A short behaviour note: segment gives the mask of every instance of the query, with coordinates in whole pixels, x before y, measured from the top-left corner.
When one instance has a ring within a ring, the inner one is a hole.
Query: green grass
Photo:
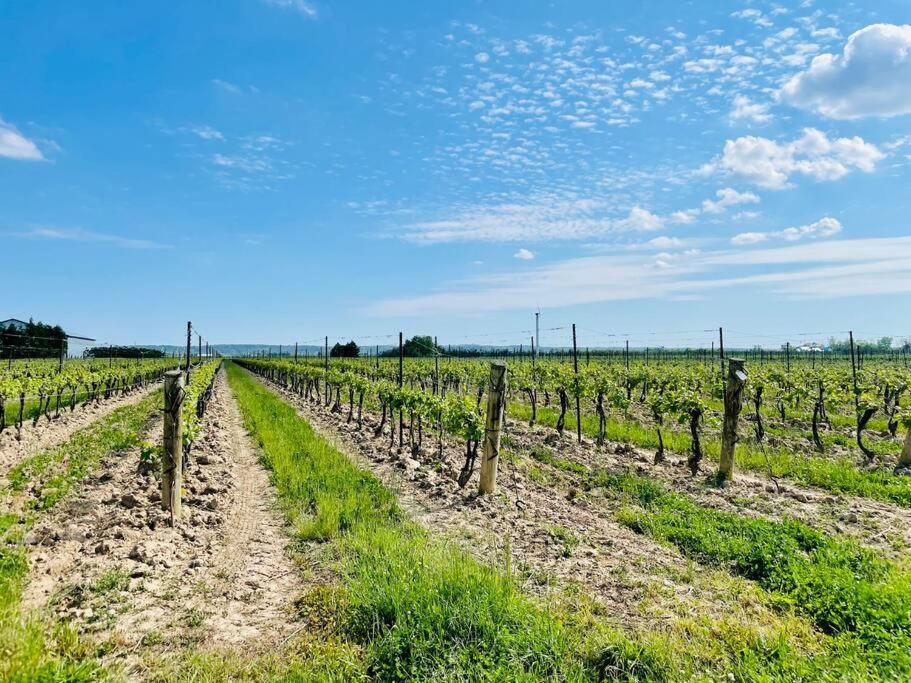
[[[71,627],[39,614],[25,614],[20,607],[21,593],[29,569],[24,537],[46,510],[52,507],[106,455],[135,445],[142,430],[160,401],[160,391],[138,403],[123,407],[75,434],[66,442],[55,448],[38,453],[22,462],[11,472],[9,489],[0,494],[9,501],[29,485],[38,486],[21,515],[3,514],[0,518],[0,667],[0,681],[96,681],[104,675],[94,656],[94,649],[81,640]],[[109,588],[106,581],[100,588]]]
[[[821,633],[832,637],[831,670],[847,676],[907,680],[911,675],[911,573],[879,557],[873,551],[846,539],[831,537],[792,519],[780,522],[742,516],[697,505],[684,496],[671,492],[655,482],[630,474],[603,475],[599,483],[627,497],[635,505],[620,512],[620,520],[630,528],[678,547],[685,555],[705,564],[724,566],[734,573],[756,582],[776,600],[810,619]]]
[[[859,468],[856,460],[849,458],[827,458],[805,453],[795,453],[789,450],[768,448],[764,451],[750,441],[742,440],[736,448],[736,467],[767,474],[770,466],[774,476],[833,492],[866,497],[911,508],[911,478],[894,474],[887,469],[865,470]],[[656,430],[632,420],[620,420],[609,418],[607,426],[607,439],[657,450],[658,444]],[[687,453],[690,447],[690,437],[682,432],[666,429],[662,431],[665,447],[672,452]],[[552,408],[539,407],[537,411],[538,422],[555,428],[559,411]],[[514,402],[509,405],[509,416],[525,421],[530,420],[530,407],[522,403]],[[703,441],[703,449],[708,459],[718,460],[720,456],[720,441],[706,437]],[[598,426],[596,417],[582,414],[582,432],[593,439],[597,434]],[[566,433],[575,433],[575,415],[568,411],[566,418]],[[750,427],[741,423],[741,433]]]

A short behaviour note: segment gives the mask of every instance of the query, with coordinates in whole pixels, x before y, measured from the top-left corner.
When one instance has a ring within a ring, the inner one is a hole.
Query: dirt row
[[[34,425],[32,420],[26,420],[20,430],[13,426],[7,426],[0,434],[0,483],[10,469],[23,459],[36,452],[54,447],[66,441],[77,431],[106,416],[118,408],[139,402],[158,386],[158,382],[104,399],[78,404],[72,412],[69,407],[61,408],[59,415],[53,416],[50,422],[42,415]]]
[[[26,607],[50,609],[91,639],[112,644],[109,662],[123,667],[129,678],[141,677],[150,655],[191,646],[196,650],[229,648],[237,652],[263,652],[284,641],[295,629],[292,604],[302,587],[301,574],[286,552],[288,538],[267,472],[259,462],[224,375],[220,371],[202,426],[202,436],[193,447],[185,484],[184,514],[171,529],[168,514],[162,510],[156,463],[140,466],[140,448],[112,455],[62,504],[29,534],[31,570],[24,598]],[[162,426],[160,415],[149,427],[146,439],[161,444]]]

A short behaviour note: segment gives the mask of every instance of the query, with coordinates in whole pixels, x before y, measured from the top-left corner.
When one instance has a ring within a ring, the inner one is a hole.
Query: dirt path
[[[203,425],[203,435],[194,447],[185,484],[184,518],[172,529],[160,505],[160,495],[154,471],[138,471],[139,450],[105,461],[96,476],[86,481],[78,495],[71,498],[32,534],[32,568],[24,602],[30,606],[47,605],[94,640],[111,643],[110,663],[122,666],[129,678],[142,677],[148,656],[187,647],[255,653],[271,649],[293,632],[292,603],[302,588],[299,573],[286,552],[287,537],[271,484],[242,425],[239,411],[223,373],[219,373]],[[162,425],[159,418],[148,436],[160,443]]]
[[[463,457],[463,445],[445,439],[442,460],[438,454],[434,437],[425,435],[425,447],[414,456],[389,447],[388,422],[385,434],[375,438],[376,416],[365,414],[363,429],[346,422],[347,408],[338,414],[268,382],[271,388],[293,404],[314,429],[365,468],[375,473],[396,496],[413,519],[435,534],[450,539],[485,563],[503,567],[507,553],[525,590],[545,597],[581,587],[608,619],[625,627],[662,628],[676,615],[698,615],[755,624],[757,614],[765,615],[759,623],[774,622],[763,605],[747,596],[750,591],[717,591],[717,580],[730,580],[725,574],[687,562],[676,551],[637,534],[616,522],[611,511],[592,504],[583,497],[536,483],[517,468],[501,460],[500,493],[496,496],[476,496],[478,472],[464,489],[459,489],[455,480]]]
[[[21,431],[8,426],[0,434],[0,483],[12,467],[28,456],[39,451],[55,447],[69,439],[75,432],[104,417],[121,407],[138,403],[157,387],[160,383],[151,383],[145,387],[134,390],[125,395],[120,395],[104,400],[77,405],[75,411],[61,408],[60,414],[49,422],[43,415],[35,426],[30,419],[24,422]]]

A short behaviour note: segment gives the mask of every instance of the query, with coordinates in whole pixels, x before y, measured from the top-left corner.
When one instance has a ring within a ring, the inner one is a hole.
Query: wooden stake
[[[400,389],[403,387],[403,333],[399,332],[399,358],[398,381],[398,385]],[[400,408],[399,415],[398,433],[399,437],[399,445],[401,448],[403,435],[403,410]]]
[[[481,465],[479,491],[483,494],[493,494],[496,490],[496,482],[500,441],[500,432],[504,413],[507,367],[505,363],[492,363],[488,389],[488,398],[483,449],[483,457]]]
[[[577,434],[577,439],[578,443],[582,443],[581,429],[580,396],[578,370],[577,339],[576,341],[576,326],[573,322],[572,329],[573,353],[574,381],[575,404],[576,412]]]
[[[906,434],[901,455],[897,467],[900,468],[911,468],[911,428],[909,428]]]
[[[186,356],[185,384],[189,385],[190,377],[191,351],[192,323],[188,320],[187,325]]]
[[[163,509],[170,511],[170,524],[174,526],[174,519],[181,515],[181,490],[183,477],[182,464],[182,420],[181,409],[184,397],[184,389],[183,374],[178,370],[165,372],[164,383],[164,424],[162,466],[161,497]]]
[[[737,425],[742,406],[742,394],[747,375],[744,370],[744,361],[739,359],[728,358],[728,376],[725,384],[724,399],[724,411],[721,455],[717,479],[720,484],[733,478],[734,457],[737,438]]]

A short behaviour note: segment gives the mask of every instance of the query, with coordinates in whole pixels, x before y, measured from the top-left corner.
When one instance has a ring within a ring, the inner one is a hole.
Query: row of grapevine
[[[139,362],[134,361],[111,363],[107,361],[75,362],[65,364],[61,369],[56,362],[40,361],[0,368],[0,432],[11,423],[20,429],[26,417],[26,404],[34,404],[30,412],[35,425],[43,415],[49,421],[63,409],[75,410],[78,401],[88,402],[121,394],[159,380],[164,372],[178,366],[178,361],[171,359],[150,359]]]
[[[702,458],[701,431],[706,420],[718,421],[724,383],[716,366],[685,362],[657,364],[590,363],[575,373],[572,366],[555,361],[512,363],[509,375],[509,400],[527,401],[534,424],[539,404],[560,406],[556,427],[562,433],[572,399],[579,398],[580,404],[597,416],[599,427],[596,441],[604,443],[609,412],[625,416],[634,405],[653,423],[658,439],[656,462],[664,457],[662,430],[669,423],[680,424],[691,436],[690,467],[696,471]],[[858,447],[869,461],[875,456],[864,442],[864,432],[874,415],[884,416],[890,436],[896,436],[899,425],[911,418],[908,407],[902,405],[911,383],[911,372],[897,363],[871,361],[854,373],[849,365],[789,366],[781,362],[750,366],[743,401],[748,404],[757,442],[765,438],[765,416],[771,407],[782,421],[809,422],[808,434],[818,451],[825,450],[819,432],[821,424],[831,424],[830,415],[853,416],[853,433]],[[487,381],[488,364],[480,360],[445,360],[407,359],[400,370],[397,362],[346,360],[296,362],[289,360],[244,359],[248,367],[268,368],[282,376],[307,378],[310,396],[322,384],[351,392],[351,410],[355,393],[362,398],[368,382],[377,394],[384,414],[406,404],[408,411],[420,415],[438,416],[440,406],[465,406],[476,417]],[[460,425],[455,433],[467,431]]]

